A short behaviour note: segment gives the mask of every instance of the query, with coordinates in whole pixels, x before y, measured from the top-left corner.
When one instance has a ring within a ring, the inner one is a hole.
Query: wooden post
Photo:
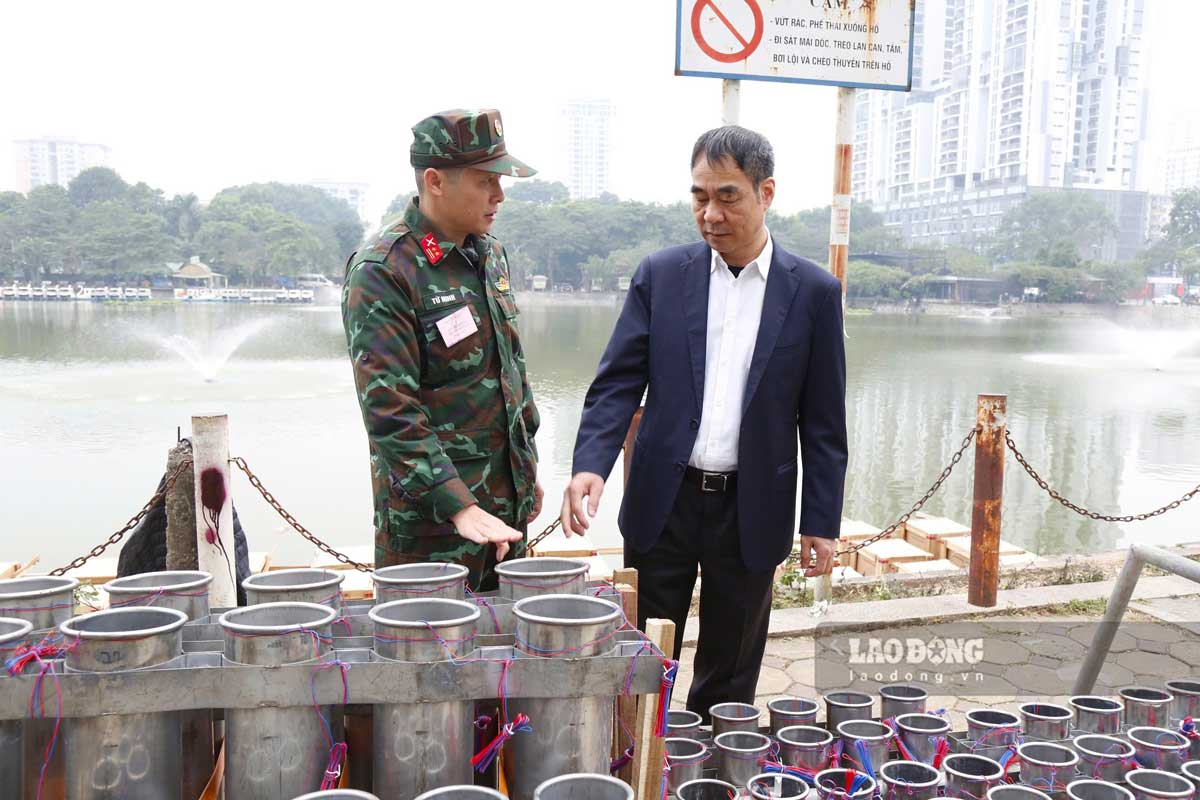
[[[659,797],[663,780],[664,752],[664,739],[656,736],[654,728],[659,700],[659,693],[640,696],[636,732],[634,784],[635,797],[644,800]],[[675,635],[675,626],[673,620],[649,619],[646,624],[646,636],[666,654],[672,651]]]
[[[196,533],[198,569],[212,574],[213,580],[209,589],[210,605],[214,608],[236,607],[236,569],[229,462],[229,422],[226,414],[192,416],[192,453],[195,482]]]
[[[629,743],[626,738],[626,731],[633,736],[636,729],[637,703],[637,696],[619,696],[615,711],[614,742],[612,754],[614,759],[620,756]],[[614,569],[613,578],[614,587],[620,596],[622,608],[627,620],[636,627],[637,623],[637,570],[632,568]],[[632,785],[634,764],[632,762],[618,770],[617,777]]]
[[[831,216],[829,262],[830,272],[840,280],[844,299],[846,293],[852,184],[851,177],[855,120],[855,88],[839,87],[838,94],[833,195],[831,205]]]
[[[1002,503],[1006,418],[1006,395],[979,394],[977,403],[973,503],[968,600],[970,604],[983,607],[996,606],[999,574],[999,555]]]

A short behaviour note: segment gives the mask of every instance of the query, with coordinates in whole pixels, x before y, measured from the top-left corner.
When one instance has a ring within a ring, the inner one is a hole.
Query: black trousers
[[[650,551],[640,554],[625,545],[625,566],[638,568],[638,626],[643,629],[648,618],[666,618],[675,622],[674,658],[679,659],[687,615],[690,607],[699,568],[702,573],[699,617],[700,629],[687,707],[709,721],[709,707],[722,702],[753,703],[768,631],[774,571],[752,571],[746,568],[740,554],[736,492],[703,493],[699,486],[683,481],[662,535]]]

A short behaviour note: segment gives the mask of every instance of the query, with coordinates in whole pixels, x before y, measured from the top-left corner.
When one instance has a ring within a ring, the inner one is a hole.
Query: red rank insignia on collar
[[[435,265],[445,256],[436,237],[433,233],[429,233],[420,240],[420,246],[431,264]]]

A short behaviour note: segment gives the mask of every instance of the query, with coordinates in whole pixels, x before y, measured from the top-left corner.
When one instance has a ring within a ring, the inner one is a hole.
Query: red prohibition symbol
[[[723,0],[727,8],[737,2],[741,2],[748,6],[753,16],[754,27],[749,37],[739,30],[722,11],[715,0],[696,0],[691,17],[691,26],[694,39],[703,52],[715,61],[726,63],[731,63],[743,60],[751,55],[761,42],[764,31],[764,17],[757,0]],[[722,52],[712,47],[703,36],[700,27],[701,18],[705,10],[710,9],[741,45],[741,49],[728,53]]]

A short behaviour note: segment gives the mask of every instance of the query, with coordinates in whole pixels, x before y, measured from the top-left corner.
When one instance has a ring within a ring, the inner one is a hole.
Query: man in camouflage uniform
[[[536,479],[535,434],[540,423],[528,383],[517,327],[517,311],[504,250],[488,233],[504,196],[499,176],[527,177],[536,172],[506,153],[500,112],[452,110],[428,117],[415,126],[410,155],[419,191],[399,219],[383,229],[349,259],[342,301],[343,317],[359,400],[369,440],[375,510],[376,566],[428,561],[454,561],[470,567],[469,585],[482,591],[496,587],[495,562],[524,551],[524,528],[539,512],[543,493]]]

